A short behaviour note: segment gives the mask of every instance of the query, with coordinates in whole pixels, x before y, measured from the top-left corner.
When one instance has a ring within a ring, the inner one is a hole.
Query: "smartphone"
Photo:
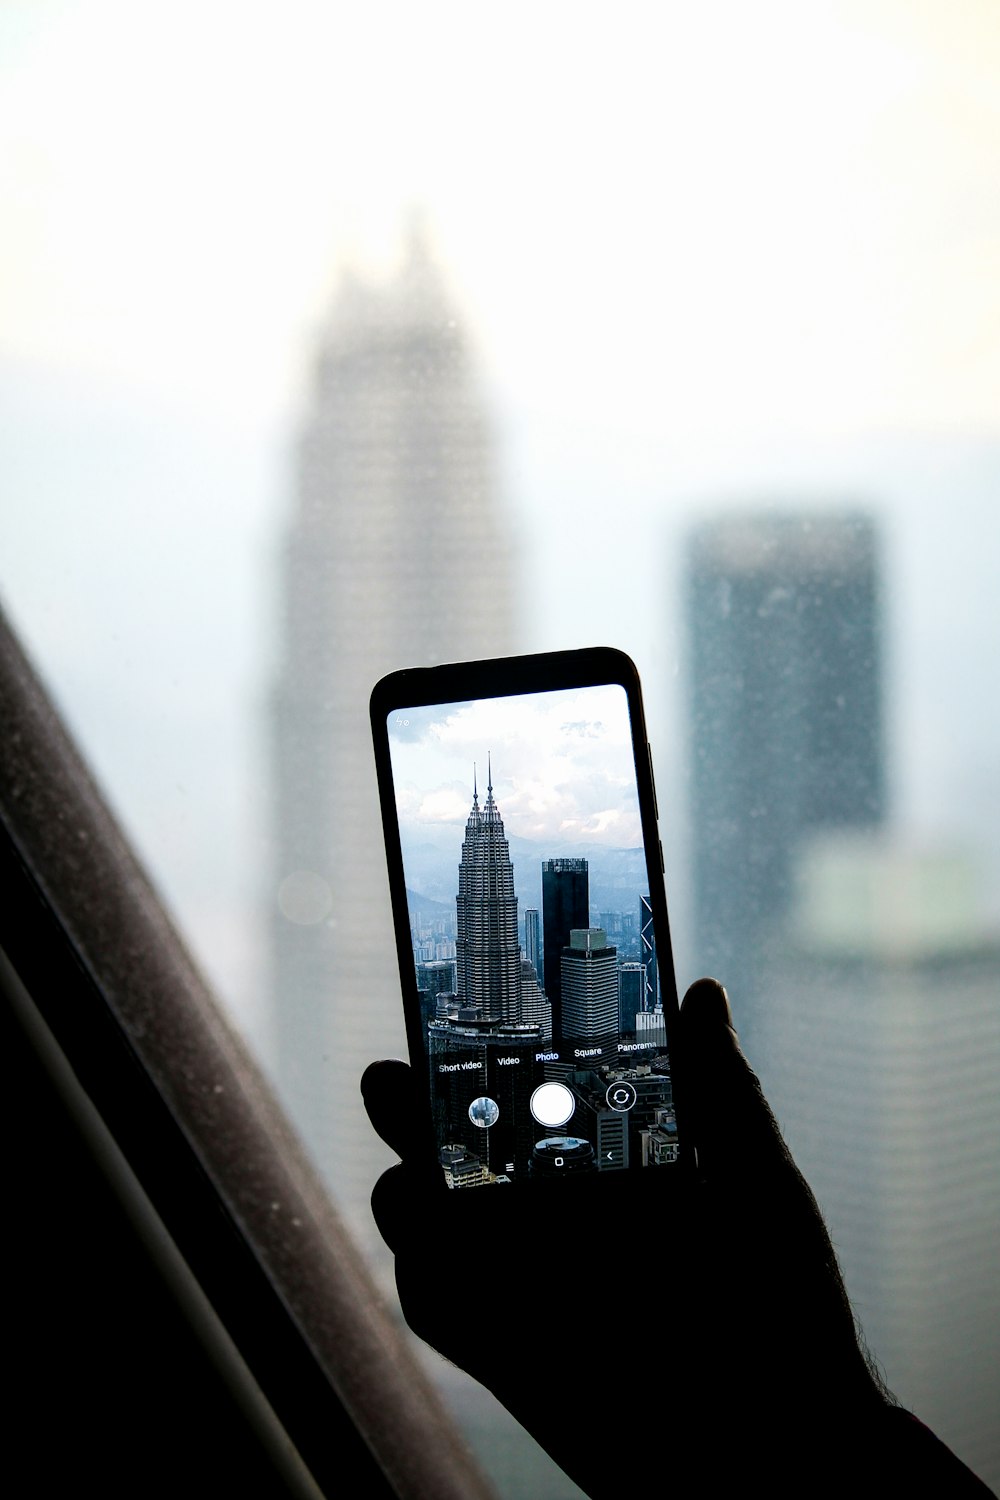
[[[547,1182],[621,1180],[625,1174],[676,1173],[686,1158],[678,1123],[672,1063],[677,1007],[652,768],[637,671],[624,652],[596,648],[399,671],[381,679],[371,694],[371,716],[410,1058],[429,1109],[418,1123],[429,1173],[449,1189],[532,1186]]]

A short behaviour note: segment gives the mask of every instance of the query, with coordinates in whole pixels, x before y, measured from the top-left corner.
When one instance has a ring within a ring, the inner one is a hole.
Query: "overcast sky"
[[[997,423],[1000,205],[986,186],[1000,179],[1000,24],[995,7],[980,0],[655,4],[532,4],[372,3],[362,6],[306,0],[184,0],[136,5],[124,0],[7,0],[0,13],[0,134],[6,226],[0,249],[0,337],[7,356],[140,383],[152,395],[225,413],[265,413],[302,379],[294,338],[321,309],[344,257],[374,265],[392,258],[406,204],[423,203],[497,377],[516,367],[523,395],[571,413],[629,407],[636,429],[668,415],[672,429],[718,441],[721,410],[729,433],[872,430],[901,423],[978,432]]]

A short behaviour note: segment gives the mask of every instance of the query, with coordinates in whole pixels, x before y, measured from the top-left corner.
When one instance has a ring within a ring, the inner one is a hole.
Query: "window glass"
[[[4,601],[205,969],[268,1072],[386,1286],[390,1278],[366,1203],[388,1156],[362,1119],[356,1083],[367,1060],[404,1049],[366,715],[369,687],[394,667],[477,655],[611,643],[635,656],[648,702],[680,986],[709,969],[725,980],[748,1051],[828,1218],[860,1316],[891,1387],[994,1486],[1000,1483],[1000,1312],[996,1303],[1000,1030],[1000,717],[996,708],[1000,343],[1000,27],[988,6],[878,3],[588,7],[425,4],[10,2],[0,11],[0,386],[2,390],[0,580]],[[499,1418],[465,1386],[452,1395],[505,1493],[540,1493],[528,1459],[490,1435]]]

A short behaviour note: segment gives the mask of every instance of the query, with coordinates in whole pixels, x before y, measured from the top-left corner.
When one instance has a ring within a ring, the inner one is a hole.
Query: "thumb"
[[[739,1244],[742,1284],[770,1290],[773,1333],[781,1320],[781,1336],[775,1340],[788,1369],[800,1371],[804,1390],[842,1389],[864,1402],[881,1402],[881,1387],[872,1376],[858,1343],[855,1323],[834,1250],[816,1200],[793,1159],[755,1075],[740,1048],[724,988],[712,979],[701,979],[689,988],[682,1005],[678,1040],[683,1050],[686,1123],[698,1153],[698,1164],[715,1214],[706,1220],[713,1232],[701,1248],[708,1265],[718,1255],[718,1278],[725,1278],[732,1244]],[[730,1307],[731,1318],[744,1313]]]
[[[686,1123],[697,1150],[700,1169],[710,1176],[745,1177],[751,1162],[754,1175],[777,1167],[795,1170],[783,1138],[757,1078],[740,1048],[726,991],[715,979],[701,978],[689,987],[680,1010],[680,1033],[684,1064]]]
[[[405,1159],[414,1142],[412,1124],[417,1108],[416,1091],[412,1069],[404,1062],[392,1058],[369,1063],[360,1081],[361,1094],[370,1120],[375,1130],[397,1155]]]

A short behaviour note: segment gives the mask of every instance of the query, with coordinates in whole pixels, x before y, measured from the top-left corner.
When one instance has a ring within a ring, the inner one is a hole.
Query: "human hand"
[[[403,1160],[376,1184],[372,1209],[394,1256],[403,1314],[417,1333],[488,1387],[590,1494],[620,1496],[639,1455],[647,1473],[655,1451],[665,1486],[722,1487],[753,1475],[771,1485],[803,1483],[802,1463],[838,1466],[840,1458],[887,1404],[863,1354],[833,1250],[814,1198],[794,1163],[735,1037],[725,993],[714,981],[702,980],[684,998],[677,1041],[686,1080],[684,1125],[698,1152],[699,1180],[683,1183],[656,1171],[601,1180],[596,1195],[567,1182],[552,1192],[475,1192],[429,1195],[411,1158],[406,1128],[418,1108],[412,1072],[402,1062],[373,1063],[361,1084],[373,1126]]]

